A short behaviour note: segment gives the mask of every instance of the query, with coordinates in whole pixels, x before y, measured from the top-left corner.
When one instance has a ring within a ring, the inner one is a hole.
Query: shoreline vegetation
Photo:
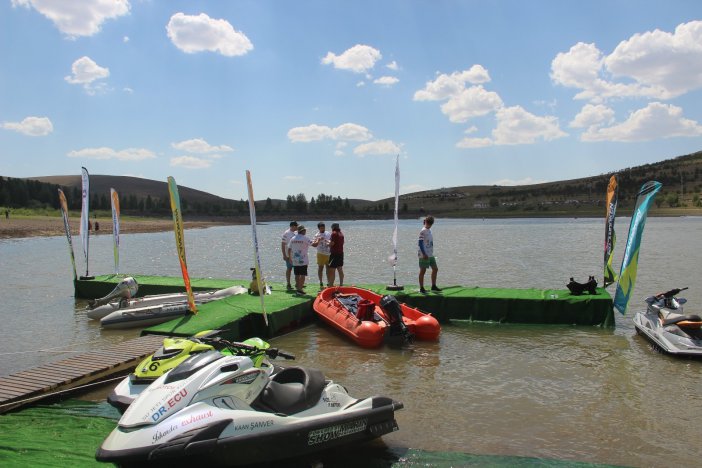
[[[9,239],[35,237],[66,236],[61,214],[19,214],[10,212],[10,217],[0,216],[0,239]],[[602,218],[604,224],[605,210],[577,210],[542,212],[524,211],[469,213],[459,215],[443,213],[430,213],[439,218],[485,219],[534,218]],[[129,217],[120,218],[120,234],[163,232],[173,231],[173,222],[171,218],[142,217]],[[249,216],[210,218],[184,220],[184,229],[198,229],[219,226],[249,224]],[[669,208],[652,206],[648,214],[649,217],[667,217],[702,216],[702,209],[685,207]],[[91,223],[98,221],[100,228],[97,232],[92,230],[90,235],[112,235],[112,218],[105,216],[99,216],[95,218],[91,217]],[[290,219],[317,219],[332,220],[325,214],[299,213],[290,217]],[[279,216],[258,216],[257,223],[282,221],[289,221]],[[72,236],[77,236],[79,232],[79,217],[69,218]],[[392,219],[385,216],[350,216],[355,219]],[[401,216],[400,219],[418,219],[424,216]],[[629,216],[630,213],[617,213],[621,216]]]

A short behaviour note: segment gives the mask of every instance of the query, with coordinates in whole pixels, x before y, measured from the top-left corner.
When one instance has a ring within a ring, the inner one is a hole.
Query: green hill
[[[618,214],[627,215],[633,208],[638,190],[645,181],[656,180],[664,185],[651,211],[651,215],[702,215],[702,150],[691,154],[655,163],[623,169],[617,172],[577,179],[521,186],[467,186],[442,188],[400,195],[400,217],[415,217],[428,213],[444,217],[585,216],[603,216],[606,188],[611,176],[616,174],[619,187],[619,201]],[[98,209],[109,209],[109,190],[114,187],[120,195],[120,204],[123,211],[149,215],[170,215],[167,182],[125,176],[91,175],[91,207]],[[261,220],[308,213],[332,213],[354,217],[385,218],[392,215],[394,199],[388,198],[375,201],[334,197],[322,194],[308,198],[305,194],[288,195],[288,200],[270,199],[256,201],[257,211]],[[74,209],[80,206],[80,175],[33,177],[24,179],[0,178],[0,206],[23,207],[57,207],[56,188],[62,187]],[[234,201],[184,186],[178,187],[185,214],[216,216],[248,216],[248,208],[243,200]]]

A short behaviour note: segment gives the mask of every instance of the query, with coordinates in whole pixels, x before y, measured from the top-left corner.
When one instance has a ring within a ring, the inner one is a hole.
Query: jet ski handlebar
[[[237,354],[246,355],[264,354],[273,359],[277,357],[281,357],[288,360],[292,360],[296,359],[294,355],[281,351],[276,348],[261,348],[243,343],[239,342],[234,342],[223,339],[219,337],[205,337],[200,339],[201,341],[209,343],[218,348],[228,348],[237,352]]]
[[[666,292],[657,294],[655,297],[659,299],[663,299],[664,298],[668,299],[673,297],[680,293],[681,292],[688,289],[688,287],[683,287],[685,288],[676,288]]]

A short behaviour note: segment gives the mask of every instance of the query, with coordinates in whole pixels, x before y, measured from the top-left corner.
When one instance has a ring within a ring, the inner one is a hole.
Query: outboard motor
[[[394,296],[390,295],[386,295],[381,298],[379,305],[388,317],[390,326],[389,332],[390,336],[401,336],[405,341],[410,342],[412,341],[412,335],[407,328],[403,320],[403,316],[400,304]]]
[[[127,301],[136,295],[138,290],[138,282],[132,277],[126,277],[116,285],[114,289],[107,295],[101,298],[90,301],[88,307],[92,309],[106,304],[116,298],[120,298],[120,303],[123,301]]]

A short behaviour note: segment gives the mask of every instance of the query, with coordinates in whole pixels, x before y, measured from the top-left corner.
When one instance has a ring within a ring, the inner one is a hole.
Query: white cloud
[[[360,156],[371,155],[397,155],[401,150],[400,146],[389,140],[378,140],[360,144],[354,148],[353,153]]]
[[[321,61],[322,64],[331,64],[337,69],[348,70],[357,73],[365,73],[373,68],[377,62],[382,58],[380,51],[370,46],[358,44],[348,49],[338,56],[329,51],[326,56]]]
[[[346,141],[366,141],[373,137],[371,133],[366,127],[351,123],[346,123],[334,128],[314,124],[304,127],[296,127],[289,130],[287,136],[293,142],[305,142],[318,141],[328,139]]]
[[[497,125],[492,132],[492,138],[475,138],[467,137],[457,142],[456,147],[465,149],[485,147],[495,145],[507,145],[532,144],[540,140],[549,141],[567,136],[568,135],[559,128],[558,119],[552,116],[537,116],[524,110],[521,106],[513,106],[500,109],[496,112]]]
[[[449,75],[445,74],[441,74],[433,81],[427,82],[425,88],[415,92],[413,99],[416,101],[432,101],[448,99],[462,92],[465,88],[467,82],[473,85],[482,84],[490,81],[490,77],[487,70],[480,65],[476,64],[468,70],[453,73]]]
[[[184,156],[174,157],[170,159],[170,166],[177,167],[182,167],[188,169],[202,169],[211,167],[211,160],[185,155]]]
[[[99,91],[104,89],[105,83],[96,83],[96,81],[104,79],[110,76],[110,72],[108,68],[101,67],[86,55],[74,61],[71,68],[73,74],[63,78],[69,83],[82,85],[87,93],[92,95]]]
[[[612,123],[614,119],[614,111],[610,108],[601,104],[596,105],[590,104],[586,104],[570,123],[569,126],[572,128],[584,128]]]
[[[318,141],[331,138],[332,130],[329,126],[322,126],[313,124],[305,127],[294,127],[288,131],[287,135],[290,140],[294,142],[305,142]]]
[[[302,176],[298,176],[288,175],[283,177],[284,180],[292,181],[296,181],[304,179],[303,178]]]
[[[394,71],[398,71],[399,70],[399,66],[396,61],[392,61],[386,65],[387,68]]]
[[[25,118],[20,122],[5,122],[0,125],[3,129],[14,131],[29,136],[45,136],[53,132],[53,125],[51,121],[48,117],[37,117],[31,116]]]
[[[103,160],[114,159],[128,161],[138,161],[148,159],[156,158],[156,155],[152,151],[141,148],[130,148],[118,151],[108,147],[99,147],[95,148],[86,148],[79,150],[74,150],[68,153],[67,156],[73,158],[81,158]]]
[[[551,63],[551,79],[557,83],[567,87],[580,88],[588,88],[599,79],[599,75],[603,62],[603,58],[602,54],[594,44],[586,44],[581,42],[569,48],[571,49],[566,53],[558,53]]]
[[[631,113],[627,120],[619,124],[607,128],[591,127],[581,136],[582,141],[618,141],[622,142],[647,141],[661,138],[682,137],[695,137],[702,136],[702,126],[695,121],[683,117],[681,108],[676,106],[653,101],[646,107]]]
[[[466,137],[459,141],[456,145],[457,148],[461,148],[465,149],[486,147],[494,145],[491,138],[472,138]]]
[[[531,144],[540,139],[545,141],[549,141],[567,136],[568,135],[559,128],[558,119],[552,116],[537,116],[526,111],[520,106],[514,106],[501,109],[496,114],[498,123],[492,133],[495,145],[504,145]]]
[[[176,47],[187,53],[195,53],[205,51],[217,52],[225,56],[238,56],[246,54],[253,49],[253,45],[245,34],[235,30],[228,21],[220,19],[213,19],[203,13],[196,16],[189,15],[179,12],[171,17],[166,28],[168,36]]]
[[[101,26],[104,21],[129,14],[130,6],[129,0],[10,0],[14,8],[20,6],[28,8],[32,8],[53,22],[60,32],[71,38],[83,36],[91,36],[100,31]]]
[[[702,21],[693,21],[677,25],[674,34],[658,30],[641,34],[636,34],[629,39],[621,42],[605,60],[606,67],[614,75],[633,79],[645,86],[658,90],[660,99],[670,99],[702,87]]]
[[[387,86],[391,86],[399,82],[399,79],[395,77],[389,76],[384,76],[374,80],[374,83],[380,85]]]
[[[348,141],[365,141],[372,138],[372,134],[367,128],[357,124],[349,123],[345,123],[333,129],[333,137],[335,140]]]
[[[190,153],[195,153],[202,154],[218,152],[230,152],[235,151],[231,147],[226,145],[214,146],[211,145],[203,139],[199,138],[187,140],[171,144],[172,147],[178,150]]]
[[[497,93],[485,90],[482,86],[473,86],[454,94],[441,107],[442,112],[449,117],[450,121],[456,123],[462,123],[472,118],[482,116],[495,111],[503,107],[503,101]]]
[[[579,43],[571,47],[568,52],[558,54],[551,63],[551,77],[554,83],[567,87],[581,89],[574,98],[600,102],[615,98],[634,98],[671,99],[702,87],[702,21],[692,21],[678,26],[673,34],[657,30],[634,35],[629,39],[621,42],[609,56],[605,56],[594,44]]]

